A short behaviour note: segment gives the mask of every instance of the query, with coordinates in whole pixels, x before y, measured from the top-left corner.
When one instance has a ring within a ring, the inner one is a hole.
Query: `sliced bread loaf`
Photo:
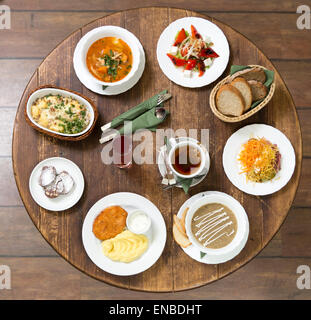
[[[268,92],[268,88],[265,85],[258,81],[253,80],[249,80],[248,82],[250,85],[252,93],[253,99],[253,101],[261,100],[261,99],[265,98]]]
[[[241,77],[237,77],[231,82],[231,86],[232,85],[240,91],[244,99],[245,104],[244,111],[244,112],[250,109],[252,102],[253,99],[252,96],[251,86],[249,84],[245,79]]]
[[[245,69],[241,71],[239,71],[233,74],[231,80],[235,79],[237,77],[242,77],[246,80],[248,81],[251,80],[255,80],[260,82],[263,83],[266,81],[266,75],[263,69],[258,67],[253,67],[251,68]]]
[[[240,91],[230,84],[226,84],[222,86],[221,86],[216,95],[216,104],[217,108],[221,113],[225,115],[236,116],[240,116],[243,114],[245,106],[244,99]]]

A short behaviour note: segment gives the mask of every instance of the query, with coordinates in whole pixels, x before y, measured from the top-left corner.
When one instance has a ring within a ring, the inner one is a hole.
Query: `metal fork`
[[[173,96],[169,93],[164,93],[166,94],[162,94],[158,96],[157,101],[157,105],[155,106],[158,106],[163,102],[171,98]]]

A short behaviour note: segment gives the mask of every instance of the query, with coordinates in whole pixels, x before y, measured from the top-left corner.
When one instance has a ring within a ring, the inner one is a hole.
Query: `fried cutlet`
[[[105,240],[110,239],[114,237],[123,231],[126,225],[127,212],[123,208],[119,206],[111,206],[104,209],[95,219],[93,225],[93,232],[96,237],[101,240]]]

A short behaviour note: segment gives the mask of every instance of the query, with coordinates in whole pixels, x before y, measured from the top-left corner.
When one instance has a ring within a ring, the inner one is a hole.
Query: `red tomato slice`
[[[185,68],[185,70],[191,70],[196,66],[197,62],[198,61],[194,59],[190,59],[190,61],[189,59]]]
[[[182,66],[183,66],[187,64],[187,60],[178,58],[175,56],[171,54],[167,53],[167,56],[170,58],[174,65],[179,66],[177,67]]]
[[[192,25],[191,26],[191,31],[192,37],[198,39],[202,38],[202,37],[198,32],[196,28]]]
[[[210,48],[203,48],[200,53],[199,55],[200,57],[209,58],[216,58],[220,56],[213,50],[213,49],[209,47]]]
[[[174,45],[175,46],[177,46],[181,44],[184,39],[186,39],[187,35],[186,37],[186,33],[183,27],[179,32],[175,40]]]

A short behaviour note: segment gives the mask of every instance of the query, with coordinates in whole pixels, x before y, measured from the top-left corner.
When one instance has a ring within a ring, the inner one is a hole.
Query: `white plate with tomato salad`
[[[213,82],[220,77],[226,68],[228,63],[230,54],[229,45],[225,35],[220,28],[213,23],[205,19],[194,17],[186,17],[177,20],[170,24],[162,33],[158,41],[157,48],[157,57],[160,67],[166,76],[172,81],[179,85],[192,88],[205,86]]]
[[[279,130],[271,126],[263,124],[252,124],[244,127],[233,133],[226,143],[223,153],[223,164],[224,170],[228,178],[237,188],[246,193],[259,196],[271,194],[278,191],[288,183],[294,173],[296,161],[294,148],[286,136]]]

